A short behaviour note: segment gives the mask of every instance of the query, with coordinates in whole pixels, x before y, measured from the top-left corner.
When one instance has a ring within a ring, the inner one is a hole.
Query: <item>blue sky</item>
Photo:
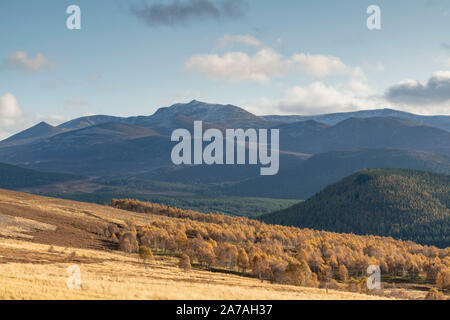
[[[379,0],[320,0],[310,1],[288,0],[179,0],[178,4],[190,10],[176,24],[169,24],[144,18],[135,12],[148,12],[157,3],[170,14],[167,8],[174,0],[73,0],[69,1],[55,0],[29,1],[25,0],[4,0],[0,5],[0,138],[43,120],[56,124],[75,117],[91,114],[128,115],[150,115],[159,107],[195,99],[213,103],[232,103],[258,114],[314,114],[389,107],[423,114],[450,114],[450,1],[441,0],[387,1]],[[67,30],[66,25],[66,8],[73,3],[81,8],[81,30]],[[368,30],[366,8],[373,3],[381,8],[381,30]],[[216,14],[195,11],[206,4],[219,9]],[[236,6],[237,14],[229,14],[220,8],[227,3]]]

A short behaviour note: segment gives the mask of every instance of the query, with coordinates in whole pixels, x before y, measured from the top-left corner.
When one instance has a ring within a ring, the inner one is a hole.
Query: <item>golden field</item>
[[[2,228],[0,235],[0,299],[168,299],[204,299],[245,300],[249,299],[276,300],[326,299],[349,300],[384,299],[398,297],[416,299],[422,299],[427,292],[394,288],[382,290],[385,297],[349,292],[277,284],[232,274],[207,271],[193,268],[191,272],[184,272],[178,268],[178,259],[171,256],[155,255],[155,260],[145,267],[136,254],[128,254],[114,249],[105,237],[99,235],[94,230],[106,226],[110,223],[124,224],[131,216],[139,224],[146,224],[155,219],[171,219],[166,217],[130,212],[99,205],[81,203],[0,190],[0,221]],[[67,268],[76,264],[81,270],[81,288],[72,290],[68,288],[66,282],[69,276]]]
[[[277,285],[248,278],[196,270],[184,272],[176,267],[177,259],[159,256],[146,269],[136,256],[115,252],[100,252],[95,250],[77,249],[75,257],[71,257],[73,249],[54,246],[51,251],[48,245],[36,244],[18,240],[1,240],[0,247],[0,260],[12,255],[16,258],[8,258],[9,262],[0,264],[0,299],[161,299],[165,300],[204,299],[261,299],[265,300],[336,299],[378,299],[378,297],[330,290],[328,294],[322,289]],[[81,268],[81,290],[69,290],[66,283],[68,277],[67,268],[75,264]]]

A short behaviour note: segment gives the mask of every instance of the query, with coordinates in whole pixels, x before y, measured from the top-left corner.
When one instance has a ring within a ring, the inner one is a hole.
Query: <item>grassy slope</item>
[[[297,287],[285,285],[274,285],[267,282],[262,283],[256,279],[228,274],[209,272],[195,269],[188,273],[181,272],[177,267],[178,260],[168,256],[157,256],[146,270],[136,256],[110,250],[104,238],[95,232],[95,226],[102,227],[110,223],[124,224],[132,216],[138,225],[145,225],[156,219],[167,219],[157,216],[128,212],[100,205],[42,197],[21,193],[0,190],[0,202],[3,214],[57,226],[56,230],[43,230],[30,234],[29,241],[0,238],[0,300],[5,299],[257,299],[267,300],[276,299],[286,300],[305,299],[381,299],[382,297],[330,290],[328,295],[324,289]],[[70,290],[66,288],[67,268],[75,264],[80,267],[82,283],[81,290]],[[424,292],[415,292],[419,299],[424,296]]]
[[[133,193],[96,192],[92,193],[79,193],[57,194],[47,194],[47,195],[65,199],[102,204],[109,203],[112,198],[128,198],[137,199],[143,201],[149,201],[153,203],[158,203],[183,209],[190,209],[204,213],[219,212],[236,216],[242,216],[255,217],[278,210],[285,209],[299,202],[295,200],[260,198],[228,197],[187,196],[175,195],[157,195]]]
[[[193,299],[206,300],[214,299],[225,300],[231,299],[236,300],[362,300],[387,299],[383,297],[331,290],[327,294],[325,289],[309,288],[263,283],[256,279],[248,278],[227,274],[215,273],[199,270],[194,270],[188,273],[182,272],[177,266],[178,259],[159,256],[145,269],[135,256],[122,253],[82,249],[75,249],[55,246],[49,251],[50,246],[18,240],[3,239],[0,243],[0,253],[16,258],[6,263],[0,263],[0,300],[42,299],[75,300],[81,299],[95,300],[99,299],[126,300],[189,300]],[[69,290],[66,286],[68,267],[75,264],[81,268],[81,290]],[[417,298],[422,298],[424,293],[419,291],[408,293]]]

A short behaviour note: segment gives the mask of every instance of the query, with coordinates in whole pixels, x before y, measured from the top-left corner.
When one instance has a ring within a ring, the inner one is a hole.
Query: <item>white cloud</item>
[[[236,44],[243,44],[257,47],[262,45],[262,42],[250,35],[237,35],[225,34],[223,37],[217,40],[217,47],[220,49],[226,48],[232,46]]]
[[[314,55],[302,53],[297,53],[292,56],[292,60],[293,64],[297,66],[301,70],[306,73],[316,78],[320,78],[320,79],[332,76],[341,76],[364,77],[362,70],[358,67],[350,67],[346,65],[342,62],[340,58],[332,56],[318,55]]]
[[[336,86],[329,86],[321,82],[315,82],[306,86],[295,86],[286,90],[281,98],[274,100],[263,98],[257,103],[250,106],[251,111],[260,114],[299,114],[306,115],[353,111],[357,110],[383,108],[388,106],[384,100],[373,95],[373,90],[364,82],[359,82],[354,80],[344,85]]]
[[[41,53],[37,53],[34,58],[30,56],[25,52],[22,51],[18,51],[11,54],[7,57],[6,62],[9,66],[19,68],[19,69],[31,72],[36,72],[42,70],[43,68],[51,66],[53,64],[49,60],[45,55]]]
[[[426,83],[422,84],[421,82],[414,80],[404,80],[388,88],[385,94],[386,99],[402,107],[407,107],[411,110],[427,114],[449,114],[450,108],[450,71],[438,71],[433,74]]]
[[[265,47],[260,49],[253,55],[243,52],[229,52],[221,55],[217,54],[198,54],[191,57],[184,63],[184,70],[189,72],[206,76],[213,79],[217,79],[234,82],[256,82],[264,84],[270,82],[273,78],[285,76],[289,72],[300,72],[318,79],[323,79],[329,77],[343,76],[361,80],[365,80],[365,75],[360,67],[350,67],[343,63],[340,58],[332,56],[306,54],[304,53],[296,53],[289,57],[285,57],[274,49]],[[261,45],[259,41],[249,36],[232,35],[226,35],[218,41],[219,45],[224,47],[236,42]]]
[[[348,92],[352,92],[352,94],[360,96],[369,96],[374,94],[375,92],[374,91],[365,81],[351,80],[344,87],[344,89]]]
[[[13,127],[22,114],[22,111],[15,96],[10,93],[0,96],[0,126],[5,128],[9,128]]]
[[[316,82],[304,87],[300,86],[296,86],[289,89],[282,100],[278,102],[278,109],[283,112],[293,112],[303,114],[313,114],[333,112],[337,110],[350,109],[355,109],[354,100],[355,96],[346,92],[339,91],[336,87],[328,86],[321,82]]]
[[[54,114],[36,114],[23,111],[16,97],[10,93],[0,96],[0,141],[12,135],[30,127],[42,121],[48,122],[50,124],[57,125],[67,120],[64,117]]]
[[[274,77],[279,77],[284,75],[288,72],[289,62],[283,58],[283,56],[271,49],[266,48],[260,50],[255,54],[251,56],[246,53],[240,52],[232,52],[221,55],[213,54],[193,55],[184,65],[184,70],[190,72],[203,75],[213,79],[218,79],[227,80],[233,82],[237,82],[250,81],[262,83],[268,83]]]
[[[23,112],[15,96],[11,93],[7,93],[0,97],[0,140],[6,138],[16,131],[17,129],[21,127],[24,118],[23,116]]]

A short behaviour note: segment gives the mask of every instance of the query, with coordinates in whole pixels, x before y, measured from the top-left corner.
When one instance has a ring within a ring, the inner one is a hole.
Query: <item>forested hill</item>
[[[0,188],[10,189],[14,189],[39,186],[62,182],[79,179],[81,178],[81,176],[72,174],[59,173],[47,172],[42,172],[34,170],[19,167],[7,164],[0,163]]]
[[[364,235],[369,234],[385,236],[391,236],[397,239],[412,240],[419,243],[446,247],[450,246],[450,176],[420,171],[397,169],[374,169],[359,172],[329,186],[308,200],[287,209],[261,216],[261,220],[268,223],[303,227],[338,232],[354,233]]]

